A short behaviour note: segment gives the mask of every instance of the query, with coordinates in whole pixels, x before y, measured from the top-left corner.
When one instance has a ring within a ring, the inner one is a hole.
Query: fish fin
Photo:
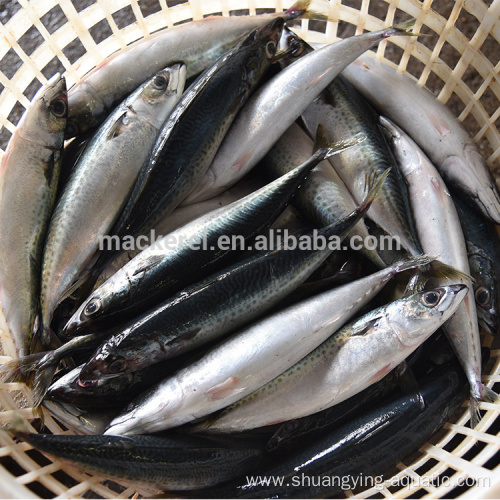
[[[65,291],[60,300],[59,303],[63,302],[64,300],[68,298],[86,282],[90,276],[90,272],[88,272],[81,276]]]
[[[424,411],[426,407],[424,399],[419,388],[418,383],[415,377],[413,372],[406,361],[404,361],[396,367],[395,372],[397,379],[399,385],[405,394],[413,394],[418,402],[421,411]]]
[[[15,413],[8,427],[1,429],[12,435],[24,441],[27,441],[27,439],[31,433],[29,429],[28,425],[25,419],[19,414]]]
[[[317,127],[314,141],[313,152],[317,154],[323,154],[324,158],[321,159],[327,159],[346,150],[358,145],[366,139],[366,135],[359,133],[348,139],[331,143],[328,137],[327,130],[321,122]]]
[[[353,325],[353,327],[351,331],[350,337],[357,336],[362,336],[366,334],[371,330],[375,328],[382,316],[380,315],[359,326]]]
[[[299,419],[295,419],[284,422],[275,432],[269,439],[265,446],[265,450],[268,452],[272,452],[278,448],[282,442],[291,436],[293,436],[294,432],[299,426]]]
[[[436,257],[424,254],[420,254],[422,255],[413,256],[399,261],[395,263],[394,274],[398,273],[423,266],[426,266],[432,262],[436,260]]]
[[[45,415],[41,406],[37,406],[37,407],[32,408],[32,412],[34,416],[40,420],[42,431],[45,427]]]
[[[58,363],[54,363],[46,366],[36,371],[33,384],[33,399],[35,408],[39,407],[52,381],[54,375],[57,369]]]
[[[496,403],[500,402],[500,396],[495,392],[491,389],[483,384],[481,384],[481,397],[485,402],[492,403]]]
[[[380,176],[377,175],[372,177],[371,181],[368,185],[368,193],[358,209],[362,212],[366,211],[373,202],[375,198],[382,188],[384,182],[389,174],[391,169],[387,168]]]
[[[298,0],[288,9],[284,13],[286,20],[292,20],[300,17],[313,20],[322,20],[324,21],[329,20],[329,2],[326,0]]]
[[[134,272],[132,276],[135,276],[139,274],[147,271],[151,269],[157,265],[162,259],[162,255],[153,255],[143,262],[140,267],[137,268]]]
[[[474,397],[471,396],[469,405],[470,417],[470,426],[473,430],[476,427],[481,419],[481,416],[478,405],[478,400]]]
[[[61,341],[50,327],[41,327],[33,337],[30,347],[30,352],[34,354],[41,352],[45,353],[49,350],[51,351],[56,349],[62,345]]]
[[[421,37],[426,37],[431,35],[418,32],[411,31],[416,23],[415,17],[410,19],[392,26],[390,28],[396,31],[392,35],[405,35]]]
[[[405,290],[403,294],[403,298],[408,297],[423,290],[427,281],[427,277],[426,279],[421,272],[417,272],[411,277],[406,286]]]
[[[22,382],[27,383],[29,379],[29,375],[37,369],[39,361],[47,354],[43,352],[41,353],[31,354],[18,359],[13,360],[0,367],[0,375],[4,374],[2,382],[7,383],[11,383]]]
[[[174,338],[168,344],[169,347],[181,347],[183,346],[196,337],[201,330],[201,328],[195,328],[185,332],[181,335]]]
[[[127,128],[128,128],[126,122],[125,124],[124,119],[129,111],[130,110],[125,110],[117,119],[112,126],[109,131],[106,137],[106,140],[111,140],[117,137],[122,134],[123,131]]]
[[[313,151],[314,152],[321,148],[325,148],[329,146],[329,142],[327,136],[326,129],[322,123],[319,123],[317,127],[315,136],[314,140]]]
[[[447,279],[454,282],[462,280],[471,281],[473,284],[475,280],[468,274],[438,260],[434,260],[431,266],[430,276],[443,279]]]

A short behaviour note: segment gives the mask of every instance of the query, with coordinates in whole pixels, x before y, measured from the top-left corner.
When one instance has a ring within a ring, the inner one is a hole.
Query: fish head
[[[279,51],[286,56],[284,63],[284,65],[288,65],[313,50],[311,46],[295,33],[287,27],[285,25],[279,43]]]
[[[80,306],[66,324],[61,333],[62,336],[68,338],[89,333],[95,333],[101,325],[99,321],[111,308],[111,304],[112,300],[119,300],[118,294],[113,294],[113,286],[110,279],[105,282],[90,295]]]
[[[496,335],[500,328],[500,321],[498,297],[498,293],[495,281],[490,285],[483,283],[476,283],[474,286],[474,293],[478,316],[479,323],[492,335]]]
[[[264,26],[255,30],[242,40],[238,48],[246,58],[245,70],[242,74],[242,90],[253,88],[260,80],[264,73],[275,58],[284,24],[283,18],[277,18]]]
[[[71,403],[73,393],[73,389],[77,383],[80,372],[83,365],[80,366],[63,375],[51,384],[45,395],[45,399],[52,401],[64,403],[66,402]]]
[[[89,83],[84,80],[72,87],[69,96],[69,114],[65,131],[65,138],[69,139],[73,137],[81,135],[97,126],[100,122],[93,116],[99,116],[111,112]]]
[[[83,367],[79,376],[79,382],[91,382],[97,380],[99,381],[114,378],[125,374],[129,374],[155,362],[155,348],[157,349],[157,342],[144,342],[140,337],[136,338],[133,334],[133,328],[125,327],[121,332],[111,336],[98,348]]]
[[[174,105],[180,98],[184,90],[186,79],[186,65],[182,63],[177,63],[165,68],[157,73],[143,84],[133,95],[130,99],[134,101],[133,106],[136,112],[138,113],[154,127],[159,130],[168,117]]]
[[[444,180],[459,189],[465,195],[465,199],[470,199],[481,211],[485,216],[496,224],[500,224],[500,193],[497,185],[495,181],[475,143],[473,144],[465,144],[459,154],[449,156],[441,163],[440,170]],[[457,172],[460,172],[460,185],[456,182]]]
[[[456,310],[468,292],[468,286],[463,284],[454,284],[423,291],[401,300],[399,308],[395,309],[393,315],[388,320],[394,333],[397,337],[400,343],[406,347],[416,346],[420,344],[439,328]]]
[[[22,134],[25,129],[29,127],[29,135],[28,139],[41,145],[56,150],[61,148],[64,140],[64,133],[67,122],[68,110],[68,102],[65,78],[57,73],[36,93],[32,101],[31,106],[37,112],[26,113],[23,117],[18,126]]]
[[[185,398],[185,394],[176,378],[173,377],[161,383],[144,393],[128,405],[122,413],[112,420],[104,435],[132,435],[153,433],[164,428],[162,421],[164,417],[171,417],[182,404]],[[184,421],[174,422],[173,425],[184,423]]]

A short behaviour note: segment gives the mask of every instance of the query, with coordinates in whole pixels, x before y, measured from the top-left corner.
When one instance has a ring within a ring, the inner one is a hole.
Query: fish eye
[[[277,47],[275,42],[273,41],[268,41],[265,47],[267,56],[269,57],[273,57],[276,53],[276,51]]]
[[[55,99],[50,105],[50,110],[52,114],[59,118],[65,116],[67,111],[67,104],[65,100],[63,99]]]
[[[157,75],[153,80],[153,85],[156,89],[161,90],[162,90],[166,89],[168,84],[169,78],[165,76],[161,75]]]
[[[430,291],[424,293],[421,298],[421,302],[424,306],[429,307],[433,307],[437,305],[438,304],[441,297],[440,293],[439,293],[435,291]]]
[[[486,306],[489,303],[491,295],[490,291],[487,287],[481,286],[475,292],[475,298],[477,303],[482,306]]]
[[[86,306],[84,310],[85,315],[90,316],[98,312],[101,307],[102,304],[100,299],[92,299]]]
[[[125,360],[125,359],[121,357],[117,357],[114,361],[111,362],[108,368],[110,373],[117,373],[123,371],[126,365]]]

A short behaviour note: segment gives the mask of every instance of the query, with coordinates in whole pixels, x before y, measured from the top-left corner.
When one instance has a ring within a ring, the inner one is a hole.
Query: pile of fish
[[[25,381],[33,390],[34,407],[43,406],[78,435],[36,434],[16,418],[8,431],[46,453],[112,479],[204,497],[314,497],[340,494],[339,484],[294,484],[299,473],[309,477],[379,475],[423,444],[470,395],[471,427],[479,420],[478,401],[498,401],[496,394],[482,383],[480,327],[494,336],[499,328],[497,279],[500,247],[495,225],[500,223],[500,193],[473,140],[448,109],[411,79],[364,53],[391,36],[412,36],[412,21],[313,49],[286,25],[301,16],[317,16],[303,0],[280,14],[207,18],[162,31],[113,55],[67,92],[64,78],[57,74],[37,92],[3,155],[0,178],[0,302],[19,358],[3,367],[4,381]],[[285,477],[283,485],[247,481],[248,475]],[[394,241],[398,248],[383,248],[382,241]]]

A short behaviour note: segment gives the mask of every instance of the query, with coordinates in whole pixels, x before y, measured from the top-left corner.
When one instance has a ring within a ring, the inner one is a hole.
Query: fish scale
[[[283,248],[250,258],[229,268],[179,293],[153,310],[149,311],[123,328],[119,334],[112,336],[103,343],[92,356],[81,371],[80,380],[87,382],[115,376],[178,355],[222,336],[257,318],[276,304],[303,282],[320,266],[333,250],[326,245],[322,248],[287,250]],[[370,205],[383,180],[382,178],[368,201],[344,219],[318,231],[318,235],[329,241],[335,234],[340,241],[366,211]],[[312,233],[305,236],[312,242]],[[120,369],[115,369],[117,361]]]
[[[245,328],[211,350],[198,360],[152,388],[134,401],[118,416],[113,420],[106,434],[138,434],[160,430],[182,424],[211,413],[228,405],[247,395],[280,374],[314,349],[352,317],[378,293],[393,276],[399,272],[428,263],[433,259],[424,256],[395,264],[379,272],[351,283],[317,295],[262,319]]]
[[[311,173],[293,203],[313,221],[321,227],[333,223],[352,211],[356,205],[355,201],[345,185],[338,175],[328,162],[321,162]],[[306,133],[298,124],[294,122],[287,130],[261,162],[261,167],[274,176],[281,175],[289,170],[290,166],[303,160],[309,155],[313,148],[313,142]],[[363,242],[370,236],[364,221],[360,220],[350,234],[350,237],[360,237]],[[375,251],[363,248],[362,251],[380,268],[385,268],[385,264]]]
[[[450,317],[461,303],[468,290],[465,285],[451,285],[446,287],[419,293],[374,310],[335,333],[322,344],[289,369],[259,389],[238,401],[207,423],[208,429],[214,431],[240,431],[303,417],[330,407],[345,400],[381,379],[406,358]],[[439,295],[439,301],[429,306],[425,301],[428,295]]]
[[[381,122],[391,135],[393,147],[400,169],[406,180],[411,197],[412,208],[416,218],[418,233],[425,251],[437,255],[444,264],[451,266],[465,274],[459,281],[468,287],[469,293],[454,314],[445,324],[443,328],[463,367],[469,381],[471,396],[470,402],[471,426],[475,427],[478,420],[478,400],[496,401],[499,396],[481,382],[481,345],[473,287],[470,278],[470,271],[465,240],[456,209],[446,186],[436,168],[412,139],[402,129],[383,117]],[[436,280],[438,285],[449,281],[441,277]]]
[[[160,72],[141,86],[112,113],[93,137],[78,160],[54,210],[48,231],[43,260],[41,294],[40,298],[43,329],[42,337],[47,337],[55,308],[81,276],[99,246],[99,238],[107,234],[118,216],[133,186],[140,168],[147,159],[162,124],[181,95],[185,80],[185,66],[177,64]],[[160,87],[156,87],[156,81],[160,82]]]
[[[254,236],[267,227],[281,214],[309,172],[320,161],[336,150],[320,149],[306,162],[284,176],[243,198],[227,206],[209,213],[181,227],[157,241],[135,257],[91,294],[76,312],[65,327],[65,335],[72,335],[98,328],[116,326],[116,319],[123,321],[149,309],[183,287],[209,275],[234,257],[238,249],[222,249],[219,245],[219,237],[237,235],[246,240]],[[87,308],[89,304],[98,304],[97,310],[89,313]],[[168,245],[169,241],[174,241],[176,246]],[[197,240],[201,245],[194,245]]]
[[[283,18],[277,18],[265,26],[247,35],[196,79],[184,94],[163,127],[152,152],[149,164],[142,169],[130,198],[112,232],[117,236],[137,235],[153,226],[158,220],[173,211],[206,172],[237,112],[248,98],[273,60],[283,25]]]
[[[302,116],[310,133],[315,133],[320,123],[325,129],[328,140],[343,140],[361,133],[368,138],[356,147],[329,160],[346,185],[357,202],[365,196],[370,184],[370,179],[388,168],[392,169],[380,197],[375,202],[368,216],[389,234],[398,238],[402,245],[413,255],[421,254],[421,248],[411,231],[413,223],[405,201],[405,186],[398,178],[397,167],[391,152],[379,128],[375,114],[361,99],[358,93],[339,76],[316,101],[312,103]]]
[[[55,199],[60,167],[60,150],[63,144],[66,113],[56,117],[51,110],[52,103],[61,102],[66,107],[66,81],[57,74],[38,91],[18,125],[8,145],[0,166],[0,280],[0,302],[19,356],[29,354],[30,349],[38,350],[38,345],[32,345],[33,332],[38,309],[38,301],[40,290],[40,271],[44,241]]]

